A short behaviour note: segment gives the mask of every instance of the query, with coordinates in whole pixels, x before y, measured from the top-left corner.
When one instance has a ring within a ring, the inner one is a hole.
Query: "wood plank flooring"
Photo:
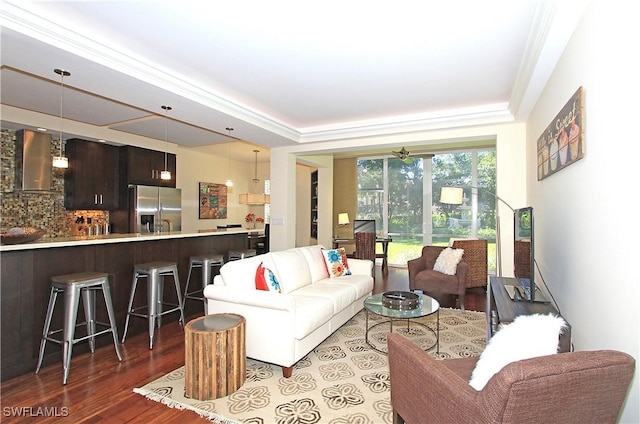
[[[134,393],[133,388],[141,386],[179,367],[184,365],[184,334],[180,324],[173,322],[164,325],[158,330],[153,350],[148,350],[148,335],[144,333],[127,338],[126,343],[120,345],[123,358],[123,362],[118,362],[113,345],[98,348],[94,354],[87,353],[73,356],[67,386],[62,386],[62,368],[60,363],[43,368],[38,375],[30,373],[2,383],[0,394],[0,405],[2,410],[1,423],[97,423],[101,422],[118,423],[182,422],[180,423],[208,422],[191,411],[182,411],[170,408]],[[408,275],[406,269],[390,267],[388,275],[384,275],[377,265],[374,293],[392,290],[408,290]],[[472,289],[466,294],[465,303],[468,310],[484,311],[486,307],[486,293],[481,289]],[[457,307],[454,298],[446,296],[437,296],[443,307]]]

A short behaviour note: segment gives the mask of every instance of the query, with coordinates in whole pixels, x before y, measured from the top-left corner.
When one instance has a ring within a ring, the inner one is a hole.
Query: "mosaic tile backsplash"
[[[0,129],[0,158],[1,162],[0,195],[0,228],[7,229],[14,227],[33,227],[47,231],[45,237],[65,237],[89,234],[88,217],[93,224],[109,222],[108,211],[90,210],[66,210],[64,206],[64,171],[55,169],[52,170],[51,191],[46,193],[31,193],[16,191],[14,187],[15,173],[15,140],[16,132],[12,130]],[[51,148],[51,157],[59,151],[59,140],[54,137]]]

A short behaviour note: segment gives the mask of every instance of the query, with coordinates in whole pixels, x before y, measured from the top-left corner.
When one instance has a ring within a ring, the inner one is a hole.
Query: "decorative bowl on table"
[[[416,294],[411,292],[401,291],[391,291],[383,293],[382,298],[382,305],[390,309],[401,310],[410,310],[418,308],[420,303],[420,297]]]
[[[8,230],[0,230],[0,240],[3,245],[17,244],[31,242],[35,241],[39,239],[44,236],[46,231],[31,227],[15,227]]]

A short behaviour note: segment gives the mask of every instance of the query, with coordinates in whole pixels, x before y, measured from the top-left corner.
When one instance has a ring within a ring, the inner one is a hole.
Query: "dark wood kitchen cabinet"
[[[111,145],[79,139],[69,139],[66,143],[66,152],[69,159],[69,167],[65,172],[65,208],[71,210],[83,209],[104,210],[111,210],[119,208],[119,147]]]
[[[176,188],[176,155],[163,152],[132,146],[123,146],[121,153],[121,165],[124,175],[126,175],[126,184],[172,187]],[[160,174],[165,168],[165,154],[166,156],[166,169],[171,172],[172,179],[164,181],[160,178]]]

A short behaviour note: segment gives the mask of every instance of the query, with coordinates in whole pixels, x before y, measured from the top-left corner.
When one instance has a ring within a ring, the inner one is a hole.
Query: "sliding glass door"
[[[414,157],[407,163],[394,157],[367,158],[358,160],[358,204],[357,219],[375,219],[378,233],[393,238],[389,251],[389,264],[404,266],[406,261],[419,256],[423,245],[434,244],[447,245],[450,238],[487,238],[490,244],[489,268],[495,267],[495,253],[492,260],[491,244],[495,242],[495,201],[481,191],[466,189],[463,205],[448,205],[440,203],[440,188],[447,186],[479,186],[495,193],[495,150],[470,150],[464,152],[429,155]]]

